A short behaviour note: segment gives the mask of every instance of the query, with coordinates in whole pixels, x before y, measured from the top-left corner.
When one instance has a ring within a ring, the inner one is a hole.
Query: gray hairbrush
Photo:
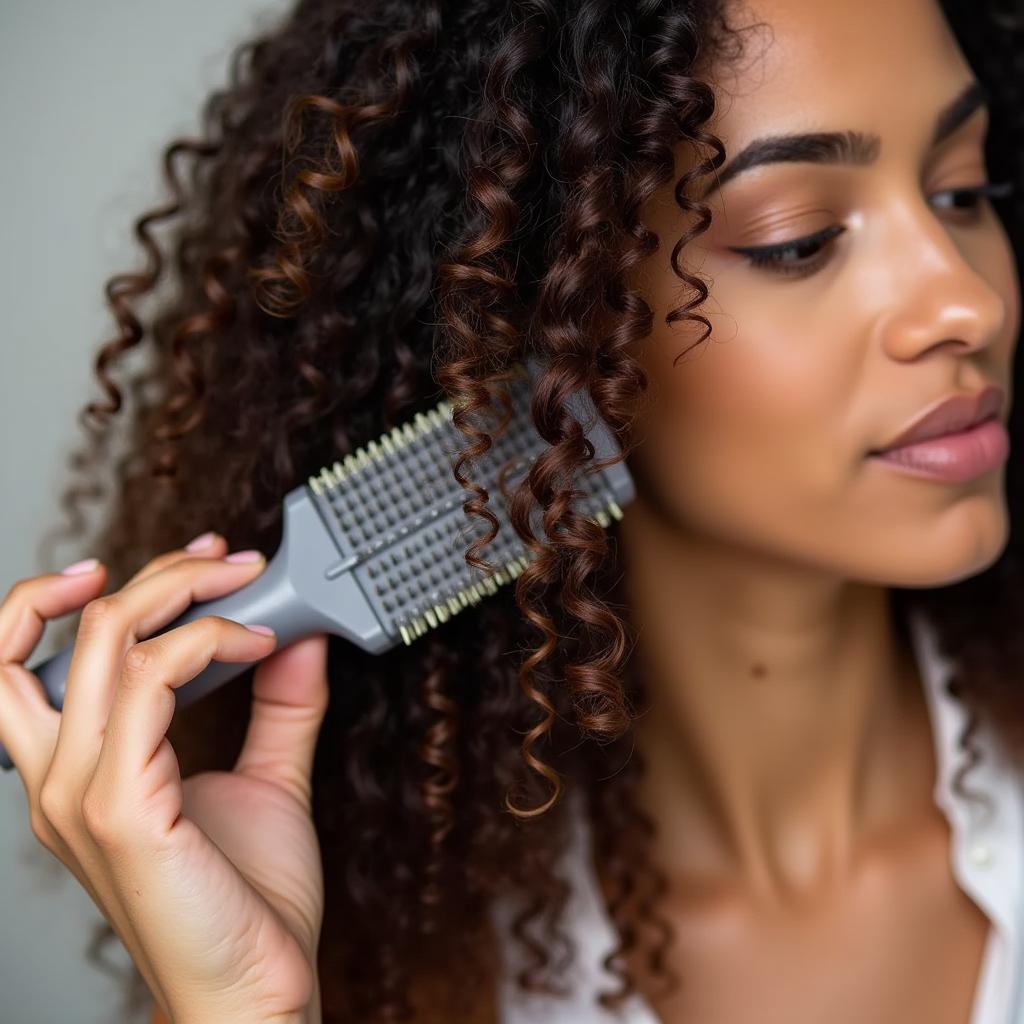
[[[488,452],[474,461],[470,478],[488,488],[488,504],[499,523],[498,533],[481,555],[499,570],[489,575],[465,563],[465,552],[475,535],[484,536],[485,522],[471,519],[462,507],[470,496],[452,474],[453,459],[466,440],[451,418],[452,406],[446,400],[323,470],[284,496],[282,542],[262,573],[251,583],[223,597],[194,604],[156,633],[162,633],[202,616],[216,615],[245,624],[265,623],[277,632],[277,649],[311,633],[325,632],[343,637],[374,655],[413,641],[518,576],[532,556],[510,524],[499,478],[511,491],[546,445],[533,426],[530,408],[537,363],[531,361],[519,376],[505,384],[511,407],[509,421]],[[635,496],[633,480],[622,461],[587,474],[574,484],[581,493],[573,509],[606,527]],[[567,401],[593,447],[595,462],[621,454],[616,441],[582,390]],[[187,706],[255,664],[212,661],[197,677],[175,689],[177,707]],[[40,678],[52,707],[62,709],[72,645],[31,669]],[[536,507],[530,515],[535,535],[543,538]],[[7,770],[14,766],[0,744],[0,766]]]

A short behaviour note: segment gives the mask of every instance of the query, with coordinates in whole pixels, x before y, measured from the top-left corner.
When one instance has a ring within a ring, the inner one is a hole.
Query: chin
[[[901,555],[889,569],[890,585],[902,587],[939,587],[957,583],[983,572],[994,564],[1005,550],[1010,534],[1010,525],[1004,501],[995,502],[988,496],[976,495],[943,513],[938,522],[922,523],[914,538],[900,546]]]

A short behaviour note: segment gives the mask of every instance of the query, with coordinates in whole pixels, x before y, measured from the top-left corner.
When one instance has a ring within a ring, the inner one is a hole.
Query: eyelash
[[[746,256],[753,268],[784,276],[809,276],[823,263],[823,259],[814,259],[821,253],[826,243],[846,230],[842,225],[832,225],[810,235],[774,245],[759,247],[729,247],[734,251]],[[949,189],[936,195],[969,196],[976,200],[985,197],[992,199],[1003,199],[1015,194],[1015,185],[1009,182],[987,184],[970,188]],[[803,261],[792,261],[785,258],[790,253],[803,254]],[[972,202],[968,207],[956,206],[946,208],[975,210],[979,208],[977,202]]]

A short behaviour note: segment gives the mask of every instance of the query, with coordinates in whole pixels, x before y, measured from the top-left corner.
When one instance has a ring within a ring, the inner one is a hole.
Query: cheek
[[[826,342],[804,315],[798,325],[775,313],[756,324],[747,319],[739,332],[732,318],[707,314],[714,332],[672,366],[672,358],[694,343],[677,332],[650,336],[642,358],[651,382],[649,403],[640,424],[640,445],[634,457],[646,483],[668,514],[693,530],[747,542],[782,544],[794,542],[813,516],[833,523],[850,479],[851,437],[843,430],[855,368],[842,360],[842,342],[833,338],[832,359],[823,359]]]

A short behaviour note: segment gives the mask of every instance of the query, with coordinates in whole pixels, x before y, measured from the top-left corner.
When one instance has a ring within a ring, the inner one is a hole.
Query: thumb
[[[309,803],[314,752],[329,698],[326,667],[328,642],[326,634],[315,634],[293,643],[273,653],[258,664],[253,675],[253,703],[245,740],[235,768],[236,772],[285,786]]]

